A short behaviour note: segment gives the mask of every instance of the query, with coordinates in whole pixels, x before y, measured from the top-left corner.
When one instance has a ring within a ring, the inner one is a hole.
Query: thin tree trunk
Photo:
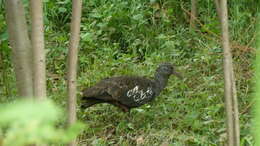
[[[258,15],[256,26],[257,26],[256,31],[256,48],[255,52],[256,56],[255,67],[255,75],[254,79],[256,80],[255,86],[256,86],[254,90],[255,90],[254,101],[255,101],[254,104],[254,124],[253,122],[254,126],[252,127],[255,127],[253,131],[255,141],[255,145],[258,146],[260,145],[260,141],[259,137],[260,131],[260,18]]]
[[[27,25],[26,23],[23,5],[21,0],[6,0],[6,17],[10,44],[12,48],[12,58],[14,65],[16,77],[16,82],[18,91],[18,95],[24,97],[32,97],[33,95],[33,91],[32,70],[31,66],[32,60],[31,47],[27,29]]]
[[[34,96],[39,99],[42,99],[46,97],[46,81],[45,60],[44,41],[44,36],[43,19],[42,0],[30,0],[31,19],[32,21],[32,31],[31,36],[32,40],[33,58],[33,80]]]
[[[195,20],[197,16],[197,0],[191,0],[191,9],[190,24],[190,28],[196,28],[196,25]]]
[[[225,104],[226,108],[227,124],[228,146],[239,146],[240,144],[240,134],[239,123],[237,98],[234,73],[233,69],[232,58],[232,56],[231,51],[229,43],[228,24],[227,2],[226,0],[225,0],[221,0],[220,4],[221,16],[222,39],[222,43],[224,51],[224,68],[225,88]]]
[[[72,125],[76,120],[76,78],[77,72],[78,48],[79,42],[80,36],[79,38],[80,30],[80,24],[81,14],[82,0],[73,0],[72,8],[72,12],[71,31],[69,46],[68,63],[68,75],[67,73],[68,79],[67,83],[68,87],[67,89],[68,93],[68,126]],[[76,146],[76,139],[69,143],[69,146]]]

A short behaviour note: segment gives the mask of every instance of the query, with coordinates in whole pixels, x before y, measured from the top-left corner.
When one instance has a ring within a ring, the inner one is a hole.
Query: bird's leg
[[[118,102],[109,102],[115,106],[119,107],[123,112],[129,112],[130,110],[128,107]]]
[[[127,119],[130,124],[132,118],[131,114],[131,110],[129,108],[128,113]]]
[[[123,112],[130,112],[130,109],[127,107],[119,103],[117,103],[118,107],[120,107],[121,108]]]
[[[130,113],[130,109],[127,107],[123,105],[120,105],[120,108],[124,111],[122,112],[126,112]]]

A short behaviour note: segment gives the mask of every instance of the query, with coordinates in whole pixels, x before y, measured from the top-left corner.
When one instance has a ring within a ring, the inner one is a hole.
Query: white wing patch
[[[144,91],[141,89],[139,89],[139,86],[135,86],[135,87],[127,92],[127,96],[130,98],[133,98],[135,102],[142,102],[144,99],[151,98],[151,97],[153,93],[152,88],[150,87],[148,87],[146,91]]]

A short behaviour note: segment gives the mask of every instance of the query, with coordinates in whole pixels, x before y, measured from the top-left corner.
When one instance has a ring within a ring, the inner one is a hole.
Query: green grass
[[[190,3],[179,1],[157,1],[153,2],[140,0],[131,1],[115,0],[109,1],[96,0],[85,2],[83,11],[78,71],[78,102],[80,102],[80,90],[90,86],[105,77],[121,75],[136,75],[152,77],[155,69],[160,62],[172,62],[184,76],[183,81],[172,76],[167,87],[156,100],[151,103],[132,110],[130,116],[112,105],[104,104],[97,105],[83,111],[78,108],[78,119],[86,124],[85,130],[79,137],[80,144],[101,146],[106,145],[160,145],[165,144],[181,146],[189,145],[193,146],[221,145],[225,143],[224,87],[222,61],[223,56],[219,40],[207,31],[208,29],[218,35],[220,33],[216,15],[214,11],[214,5],[209,1],[201,2],[200,13],[200,18],[204,26],[199,26],[197,32],[188,31],[187,15],[180,8],[181,4],[188,9]],[[256,10],[249,5],[245,8],[241,0],[237,5],[230,5],[230,34],[233,46],[232,47],[239,102],[241,137],[241,145],[253,145],[254,141],[250,132],[252,115],[250,113],[252,102],[252,61],[255,57],[254,52],[251,48],[255,47],[253,41]],[[71,4],[67,1],[63,2],[53,1],[45,1],[45,35],[47,54],[47,81],[49,98],[65,108],[66,102],[66,65]],[[10,50],[6,39],[1,39],[4,50],[3,55],[4,62],[1,67],[5,70],[1,71],[4,76],[0,79],[0,83],[4,85],[0,87],[1,101],[7,101],[16,95],[14,74],[10,62]],[[242,8],[244,11],[235,11]]]

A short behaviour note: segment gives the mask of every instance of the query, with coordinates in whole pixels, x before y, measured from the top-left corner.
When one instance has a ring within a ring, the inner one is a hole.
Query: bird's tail
[[[84,96],[83,98],[83,103],[81,104],[81,108],[85,108],[84,109],[92,106],[93,105],[100,103],[103,103],[104,101],[97,99],[84,99]]]

